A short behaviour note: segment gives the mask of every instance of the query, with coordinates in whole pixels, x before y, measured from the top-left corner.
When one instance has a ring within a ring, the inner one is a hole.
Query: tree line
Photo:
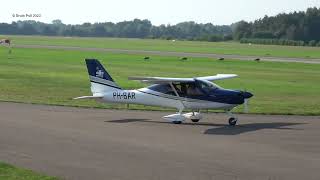
[[[161,25],[157,26],[150,24],[152,23],[148,20],[133,19],[135,20],[115,23],[110,22],[100,23],[85,23],[78,25],[70,25],[65,24],[60,20],[54,20],[51,24],[34,21],[22,21],[12,22],[11,24],[5,23],[0,23],[0,34],[25,35],[35,35],[58,36],[69,36],[92,37],[113,37],[136,38],[178,39],[208,41],[220,41],[232,39],[232,32],[230,26],[216,26],[211,23],[199,24],[192,21],[179,23],[175,25]]]
[[[277,15],[272,17],[265,16],[265,17],[252,22],[241,21],[232,25],[233,27],[233,35],[234,39],[239,40],[244,43],[270,44],[289,45],[297,45],[320,46],[320,8],[313,7],[315,8],[309,8],[305,11],[295,12],[287,14],[283,13]]]
[[[135,19],[131,21],[124,21],[116,23],[111,22],[97,23],[86,23],[74,25],[69,24],[65,24],[60,20],[55,20],[50,23],[46,23],[34,21],[19,21],[10,23],[0,23],[0,34],[25,35],[67,36],[94,37],[113,37],[136,38],[176,39],[187,40],[210,41],[215,42],[220,41],[237,40],[243,43],[270,44],[304,46],[320,46],[320,8],[309,8],[305,11],[289,13],[283,13],[270,17],[266,16],[252,22],[241,21],[230,25],[214,25],[211,23],[201,24],[203,23],[196,23],[192,21],[179,23],[175,25],[163,25],[155,26],[148,20]]]

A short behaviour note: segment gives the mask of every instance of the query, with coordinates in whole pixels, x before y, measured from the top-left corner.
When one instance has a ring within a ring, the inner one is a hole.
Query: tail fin
[[[100,63],[97,59],[85,59],[89,76],[89,78],[91,82],[91,90],[93,94],[101,93],[110,91],[111,90],[121,90],[121,88],[116,84],[112,78],[105,69]]]

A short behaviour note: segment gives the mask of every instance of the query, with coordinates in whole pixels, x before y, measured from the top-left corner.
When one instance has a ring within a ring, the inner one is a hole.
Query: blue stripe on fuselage
[[[182,98],[186,98],[190,100],[199,100],[213,102],[228,104],[242,104],[244,103],[244,99],[240,91],[223,89],[217,89],[210,92],[208,94],[191,96],[181,96],[179,97],[171,95],[165,94],[168,96],[173,96],[169,98],[171,99],[180,100],[186,100]],[[142,92],[144,91],[139,91]],[[143,92],[146,93],[148,92]],[[151,94],[154,95],[156,94]],[[155,95],[158,96],[160,95]]]
[[[244,99],[240,91],[224,89],[217,89],[210,93],[204,97],[209,99],[209,101],[219,102],[229,104],[242,104],[244,103]]]
[[[196,99],[200,100],[204,100],[214,102],[229,104],[242,104],[244,103],[244,99],[241,95],[241,92],[239,91],[223,89],[215,89],[217,90],[213,90],[213,91],[203,95],[191,96],[185,96],[188,98]]]

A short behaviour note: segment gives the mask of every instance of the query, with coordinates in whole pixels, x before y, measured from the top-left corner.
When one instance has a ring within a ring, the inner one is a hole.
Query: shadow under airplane
[[[270,123],[259,123],[241,124],[234,127],[230,126],[227,125],[216,128],[212,128],[208,129],[204,132],[204,134],[219,135],[236,135],[249,132],[256,131],[264,129],[270,129],[289,130],[301,130],[303,129],[295,128],[291,128],[287,126],[291,126],[298,125],[307,124],[305,123],[296,123],[278,122],[274,122]]]
[[[242,124],[235,126],[231,126],[224,124],[211,123],[201,122],[197,123],[185,122],[181,124],[178,125],[181,126],[206,126],[213,127],[204,131],[204,134],[215,135],[236,135],[244,133],[256,131],[264,129],[269,129],[290,130],[303,130],[299,128],[292,128],[287,126],[291,126],[298,125],[307,124],[305,123],[296,123],[282,122],[260,123],[256,123]],[[175,125],[170,122],[162,121],[152,121],[149,119],[136,119],[132,118],[134,119],[124,119],[105,121],[103,122],[118,123],[125,123],[142,122],[151,123],[166,124],[170,124]]]
[[[147,121],[150,119],[118,119],[120,120],[116,120],[104,121],[104,122],[119,123],[127,123],[136,122],[143,121]]]

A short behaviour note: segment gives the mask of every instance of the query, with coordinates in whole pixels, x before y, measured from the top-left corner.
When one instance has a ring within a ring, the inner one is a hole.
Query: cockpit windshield
[[[176,82],[172,83],[172,88],[170,84],[156,84],[148,87],[148,89],[161,93],[171,95],[176,95],[176,93],[181,97],[204,96],[203,95],[209,94],[215,90],[220,88],[219,86],[209,81],[205,80],[198,80],[198,79],[194,82]]]
[[[209,81],[205,80],[197,80],[199,85],[201,89],[205,91],[207,93],[208,93],[214,90],[218,89],[222,88],[221,87]]]

